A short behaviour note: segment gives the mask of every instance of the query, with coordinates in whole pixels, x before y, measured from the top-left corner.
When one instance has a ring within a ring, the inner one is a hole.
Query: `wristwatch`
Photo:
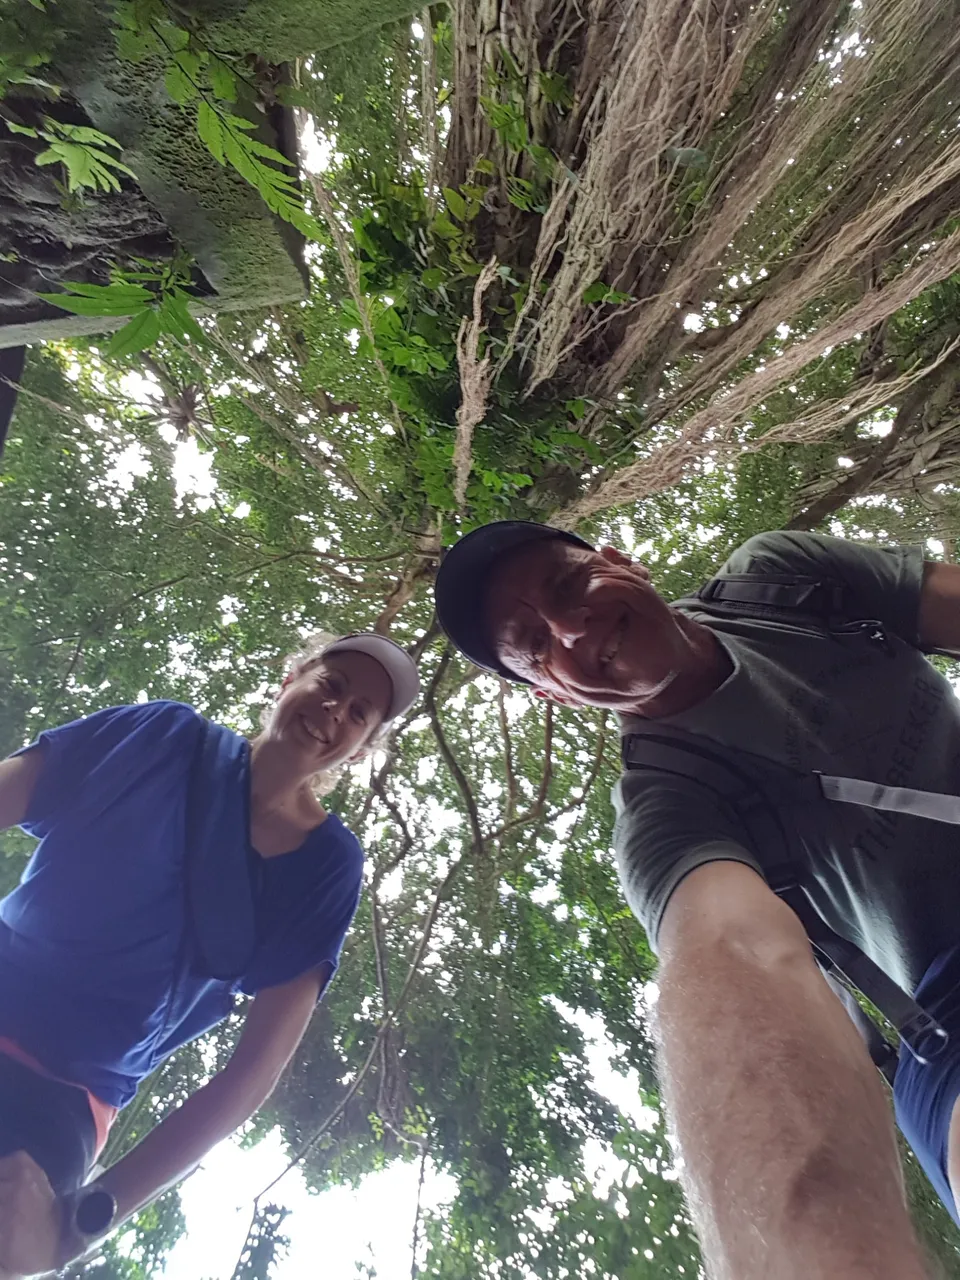
[[[102,1183],[93,1182],[63,1197],[64,1227],[66,1232],[78,1235],[84,1240],[91,1241],[105,1235],[113,1225],[117,1212],[117,1204],[113,1195]]]

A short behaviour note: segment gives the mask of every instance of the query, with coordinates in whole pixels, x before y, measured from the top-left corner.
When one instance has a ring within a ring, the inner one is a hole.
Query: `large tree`
[[[957,292],[958,40],[948,7],[913,2],[577,4],[558,3],[433,6],[362,45],[343,45],[299,67],[299,107],[331,148],[330,164],[308,193],[326,232],[311,250],[312,295],[301,306],[204,322],[204,346],[165,341],[148,354],[108,364],[95,345],[33,353],[2,470],[4,747],[70,715],[141,696],[183,698],[249,732],[280,673],[279,658],[310,631],[374,626],[408,646],[419,659],[426,693],[369,773],[343,780],[333,800],[369,850],[368,887],[339,977],[260,1128],[277,1122],[318,1190],[398,1159],[431,1161],[454,1174],[459,1192],[447,1216],[423,1224],[416,1261],[420,1274],[441,1276],[696,1275],[700,1262],[676,1183],[654,1076],[646,994],[654,959],[620,896],[610,859],[609,789],[617,771],[617,728],[599,713],[556,712],[471,669],[442,644],[428,594],[442,544],[479,521],[506,514],[563,521],[642,553],[666,594],[683,594],[748,535],[773,526],[819,527],[877,540],[940,538],[949,554],[956,536]],[[650,1120],[640,1129],[596,1091],[573,1009],[601,1017],[623,1067],[637,1071]],[[201,1079],[210,1062],[191,1049],[146,1087],[114,1140],[119,1151]],[[950,1275],[959,1275],[958,1236],[908,1164],[925,1236]],[[209,461],[216,486],[205,500],[178,490],[175,465],[189,447]],[[584,1171],[587,1139],[611,1146],[624,1162],[619,1180],[598,1192]],[[265,1271],[280,1224],[265,1211],[238,1275]],[[26,841],[6,836],[8,884],[22,862]],[[210,1039],[221,1060],[237,1029],[230,1023]]]

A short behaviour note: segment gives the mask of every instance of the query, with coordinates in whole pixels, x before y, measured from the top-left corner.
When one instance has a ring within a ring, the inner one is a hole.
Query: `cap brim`
[[[530,683],[508,668],[501,662],[489,640],[485,616],[486,593],[492,571],[505,555],[532,541],[557,538],[591,549],[590,544],[575,534],[546,525],[524,521],[500,521],[475,529],[448,550],[438,571],[435,587],[436,610],[441,627],[456,647],[476,665],[516,682]]]
[[[417,701],[420,691],[420,682],[416,664],[406,651],[387,637],[372,632],[348,636],[333,642],[324,650],[324,654],[350,651],[363,653],[377,661],[386,671],[392,683],[393,695],[386,721],[391,721],[409,709]]]

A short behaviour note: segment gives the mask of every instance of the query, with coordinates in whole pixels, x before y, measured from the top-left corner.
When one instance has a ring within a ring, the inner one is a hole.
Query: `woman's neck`
[[[279,819],[305,830],[317,825],[326,817],[326,813],[312,792],[309,778],[290,779],[289,763],[282,748],[266,735],[261,735],[252,741],[250,749],[250,784],[251,818],[261,822]]]

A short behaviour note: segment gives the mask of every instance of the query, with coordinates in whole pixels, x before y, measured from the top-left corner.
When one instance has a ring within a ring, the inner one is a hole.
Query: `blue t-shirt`
[[[45,760],[22,828],[40,839],[19,887],[0,902],[0,1034],[18,1043],[58,1077],[79,1084],[107,1103],[123,1107],[134,1095],[140,1081],[178,1047],[209,1029],[231,1012],[237,991],[251,995],[327,963],[333,971],[359,900],[364,855],[354,835],[332,813],[295,851],[269,859],[250,854],[255,874],[256,948],[246,972],[232,983],[203,975],[189,924],[185,890],[185,818],[190,772],[203,720],[190,706],[159,701],[105,710],[39,735]],[[218,802],[239,805],[246,833],[249,795],[231,781],[232,792]]]

